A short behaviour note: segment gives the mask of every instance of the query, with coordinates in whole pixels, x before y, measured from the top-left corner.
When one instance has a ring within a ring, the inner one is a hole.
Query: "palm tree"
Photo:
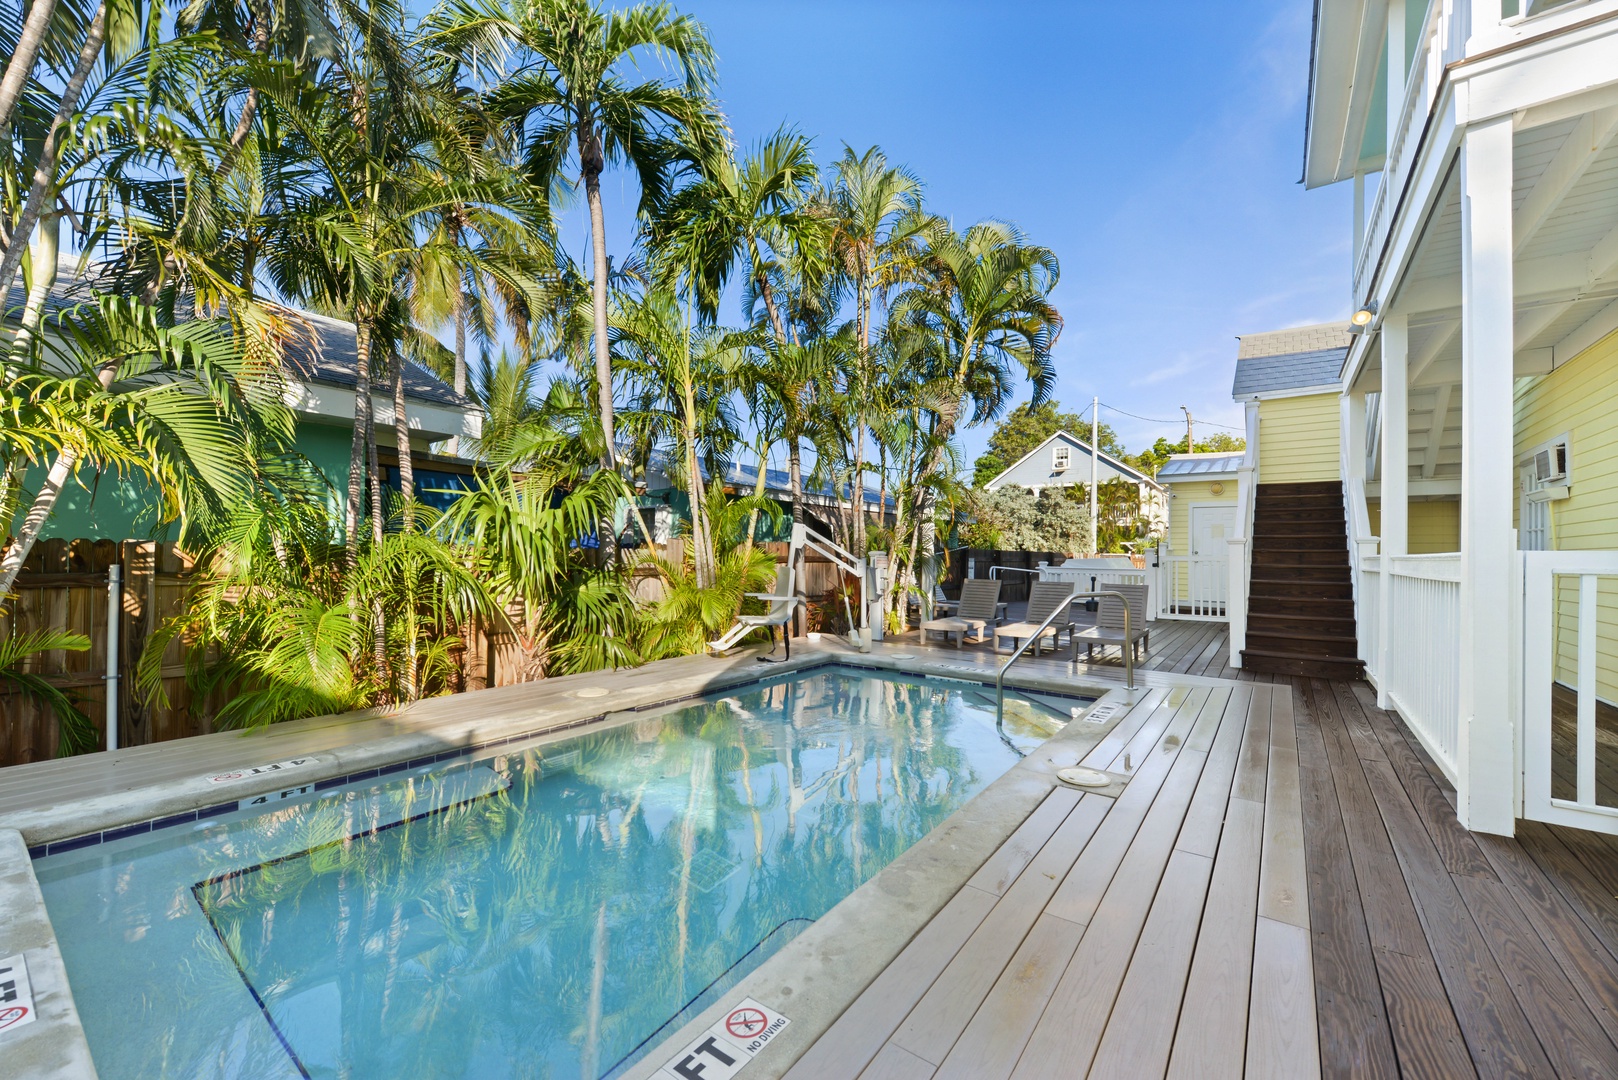
[[[809,207],[818,173],[808,139],[783,127],[739,161],[728,153],[705,166],[706,175],[676,192],[658,218],[651,223],[649,240],[664,266],[689,274],[699,310],[706,319],[716,318],[720,296],[737,262],[746,263],[748,285],[764,303],[770,328],[777,342],[787,341],[787,331],[771,279],[779,270],[774,248],[807,253],[822,249],[828,230],[824,218]]]
[[[929,435],[934,444],[927,467],[934,475],[943,475],[949,445],[963,419],[978,424],[997,416],[1012,393],[1014,375],[1024,375],[1034,385],[1033,401],[1043,401],[1056,377],[1050,353],[1062,327],[1062,317],[1049,299],[1060,275],[1057,257],[1047,248],[1031,244],[1015,227],[993,221],[980,223],[959,234],[940,222],[927,229],[925,259],[935,278],[907,289],[894,301],[890,326],[896,326],[901,348],[909,349],[932,373],[927,392],[937,419]],[[934,487],[925,485],[919,510],[924,577],[932,559]],[[922,582],[930,594],[930,581]]]
[[[571,162],[583,183],[591,221],[595,382],[604,440],[602,467],[616,469],[611,358],[608,337],[608,261],[600,176],[610,164],[628,164],[636,170],[641,187],[641,211],[649,217],[663,201],[681,157],[708,157],[718,143],[722,123],[708,97],[714,73],[714,53],[701,25],[690,17],[674,14],[666,3],[643,3],[622,11],[604,12],[590,0],[539,0],[496,7],[494,0],[472,0],[457,7],[462,39],[504,41],[516,49],[519,67],[490,94],[490,107],[521,126],[525,167],[536,184],[560,186]],[[642,78],[636,60],[649,53],[673,64],[675,78]]]
[[[874,302],[883,289],[895,282],[895,271],[931,220],[921,212],[921,182],[905,168],[890,165],[881,150],[874,146],[860,156],[847,146],[836,166],[837,182],[830,193],[834,254],[854,294],[858,363],[850,394],[855,403],[852,462],[853,543],[856,553],[865,551],[864,478],[866,411],[863,403],[869,395]]]
[[[757,342],[751,331],[735,332],[713,326],[691,326],[689,304],[683,314],[674,294],[656,289],[638,302],[622,305],[614,318],[615,344],[636,388],[636,414],[647,435],[671,439],[679,454],[691,503],[694,563],[698,587],[706,587],[714,581],[715,540],[705,510],[702,459],[714,465],[726,458],[739,433],[730,400],[736,374],[746,362],[747,348]]]

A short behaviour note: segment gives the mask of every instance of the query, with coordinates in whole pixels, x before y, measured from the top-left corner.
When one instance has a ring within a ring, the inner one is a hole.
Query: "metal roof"
[[[1245,455],[1245,451],[1174,455],[1157,471],[1157,481],[1176,481],[1216,475],[1228,475],[1234,473],[1240,465]]]
[[[1238,359],[1231,395],[1238,400],[1258,395],[1305,388],[1335,386],[1339,382],[1343,364],[1350,350],[1345,346],[1301,352]]]
[[[350,323],[297,309],[288,309],[295,327],[292,337],[283,344],[283,359],[296,377],[351,389],[357,385],[357,357],[355,327]],[[105,264],[92,262],[79,274],[79,257],[66,255],[59,257],[57,280],[44,306],[48,316],[94,300],[99,280],[105,276]],[[474,404],[424,367],[407,360],[403,374],[406,398],[459,408],[472,408]],[[4,317],[17,318],[28,299],[19,277],[5,298]],[[385,385],[377,385],[376,392],[385,392]],[[299,333],[299,322],[308,328]]]

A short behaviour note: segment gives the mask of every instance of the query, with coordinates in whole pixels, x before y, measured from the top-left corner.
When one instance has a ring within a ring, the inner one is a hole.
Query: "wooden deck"
[[[1611,838],[1524,822],[1515,840],[1472,835],[1454,817],[1454,794],[1394,715],[1377,710],[1369,685],[1261,676],[1252,681],[1154,683],[1084,763],[1134,774],[1119,798],[1058,788],[786,1075],[796,1080],[851,1077],[879,1080],[1117,1077],[1618,1077],[1618,846]],[[1220,675],[1222,626],[1177,622],[1154,632],[1149,670]]]

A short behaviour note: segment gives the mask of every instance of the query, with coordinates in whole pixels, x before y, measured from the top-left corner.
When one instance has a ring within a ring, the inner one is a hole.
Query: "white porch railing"
[[[1597,707],[1603,693],[1614,697],[1613,614],[1611,602],[1618,589],[1618,551],[1539,551],[1523,553],[1523,813],[1527,818],[1618,834],[1618,809],[1610,789],[1603,805],[1598,790],[1598,750]],[[1577,694],[1570,763],[1566,741],[1558,748],[1552,701],[1557,683]],[[1566,768],[1561,786],[1556,783],[1559,748],[1562,766],[1572,765],[1572,791],[1566,791]],[[1609,600],[1603,612],[1603,595]]]
[[[1456,780],[1459,747],[1460,633],[1460,555],[1454,554],[1364,557],[1360,558],[1357,627],[1370,680],[1385,694],[1451,782]],[[1381,653],[1380,629],[1381,575],[1390,574],[1389,662],[1385,671],[1376,666]]]
[[[1038,568],[1039,580],[1070,583],[1076,591],[1094,591],[1112,584],[1152,585],[1150,569],[1096,566],[1086,566],[1083,560],[1075,560],[1058,566],[1040,563]],[[1156,589],[1148,587],[1148,620],[1158,619]]]
[[[1158,609],[1160,618],[1220,621],[1227,619],[1230,593],[1230,564],[1227,558],[1159,553],[1159,579],[1162,598]]]

